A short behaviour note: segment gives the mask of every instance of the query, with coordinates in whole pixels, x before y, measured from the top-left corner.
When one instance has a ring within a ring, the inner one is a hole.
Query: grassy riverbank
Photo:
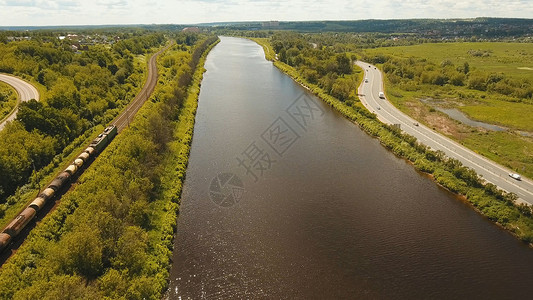
[[[443,153],[433,151],[418,143],[415,138],[403,133],[399,130],[378,121],[374,115],[360,105],[348,105],[332,96],[319,86],[308,82],[298,69],[275,59],[273,64],[301,84],[307,87],[316,95],[347,118],[357,123],[364,131],[380,140],[381,144],[397,155],[411,162],[417,170],[430,174],[437,183],[468,200],[476,210],[512,233],[525,242],[531,244],[533,240],[533,220],[531,208],[523,205],[516,205],[514,201],[517,197],[513,194],[508,194],[501,191],[491,184],[484,184],[478,175],[472,170],[463,166],[459,161],[445,157]],[[275,53],[268,39],[253,39],[265,49],[265,53]]]
[[[31,232],[26,241],[0,270],[0,299],[119,299],[159,299],[167,286],[174,232],[181,193],[191,143],[198,98],[206,55],[215,43],[216,37],[202,36],[192,45],[177,44],[165,52],[159,60],[160,77],[155,92],[140,110],[132,122],[106,149],[80,178],[74,189],[65,195],[56,209],[43,219],[41,223]]]

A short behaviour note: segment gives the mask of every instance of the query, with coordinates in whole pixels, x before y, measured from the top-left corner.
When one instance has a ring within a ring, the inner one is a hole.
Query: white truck
[[[385,97],[384,92],[379,92],[379,98],[380,98],[384,99]]]

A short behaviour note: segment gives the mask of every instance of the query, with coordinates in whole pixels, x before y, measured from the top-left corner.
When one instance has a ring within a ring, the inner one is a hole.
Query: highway
[[[494,184],[503,190],[517,194],[519,198],[518,203],[524,203],[533,204],[533,181],[522,176],[522,181],[515,180],[509,177],[509,173],[515,172],[490,160],[478,154],[456,142],[419,123],[399,110],[386,99],[379,97],[379,92],[384,92],[383,83],[383,76],[380,70],[374,66],[367,63],[358,61],[356,64],[363,69],[368,82],[363,81],[358,90],[361,101],[366,108],[377,115],[378,119],[383,122],[389,124],[400,124],[400,128],[405,132],[415,137],[422,143],[430,147],[435,150],[441,150],[449,157],[454,158],[462,162],[464,166],[472,168],[487,181]]]
[[[10,75],[4,74],[0,74],[0,80],[10,85],[17,91],[19,98],[20,102],[17,102],[17,106],[0,124],[0,130],[3,130],[7,122],[15,119],[18,108],[18,104],[23,101],[27,101],[31,99],[35,99],[39,102],[39,95],[38,91],[34,86],[29,83],[18,78]]]

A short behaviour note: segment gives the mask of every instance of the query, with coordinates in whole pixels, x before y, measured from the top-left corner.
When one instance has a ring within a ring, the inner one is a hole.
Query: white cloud
[[[490,17],[514,17],[531,18],[533,14],[533,0],[512,0],[508,1],[494,0],[470,0],[462,1],[440,0],[333,0],[329,1],[309,0],[282,1],[278,0],[189,0],[181,1],[161,0],[157,1],[129,0],[95,0],[91,1],[81,0],[0,0],[0,26],[25,25],[69,25],[92,24],[144,24],[193,23],[222,21],[303,20],[344,20],[367,19],[424,18],[456,18],[485,16]]]

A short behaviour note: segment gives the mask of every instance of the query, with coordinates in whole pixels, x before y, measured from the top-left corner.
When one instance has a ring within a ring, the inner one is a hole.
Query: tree
[[[146,252],[148,237],[146,233],[140,228],[136,226],[130,226],[125,229],[124,233],[120,238],[117,244],[116,256],[113,260],[113,266],[117,269],[125,270],[130,275],[141,273],[147,256]]]
[[[470,72],[470,68],[468,62],[465,62],[463,65],[463,70],[464,74],[468,74]]]
[[[340,54],[336,56],[337,68],[337,72],[340,74],[351,74],[353,69],[351,60],[348,58],[346,54]]]
[[[331,90],[331,94],[335,97],[342,101],[344,101],[348,99],[352,90],[352,84],[350,80],[345,78],[338,78],[334,83]]]
[[[479,73],[472,73],[469,75],[468,86],[469,88],[481,91],[485,91],[487,86],[486,85],[486,77],[483,75]]]
[[[81,224],[79,228],[65,235],[58,245],[59,259],[59,263],[62,269],[68,274],[79,274],[88,278],[93,278],[102,272],[102,242],[100,238],[99,233],[87,224]]]

